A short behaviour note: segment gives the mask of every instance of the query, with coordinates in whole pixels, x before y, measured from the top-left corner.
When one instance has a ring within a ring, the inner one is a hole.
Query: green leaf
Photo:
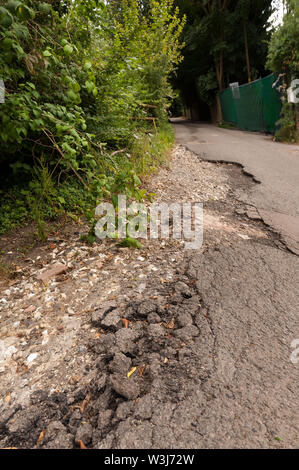
[[[142,248],[142,244],[137,240],[130,237],[127,237],[121,241],[120,245],[122,246],[135,248],[140,249]]]
[[[80,96],[73,91],[74,90],[69,90],[67,93],[68,98],[72,101],[77,101],[79,97]]]
[[[92,63],[90,61],[86,61],[88,62],[85,62],[84,66],[84,70],[87,71],[92,67]]]
[[[73,47],[70,45],[68,44],[64,46],[64,53],[68,56],[72,54],[73,52]]]
[[[13,18],[9,11],[5,8],[0,6],[0,25],[6,27],[4,28],[9,28],[11,25],[13,21]]]
[[[42,53],[44,57],[51,57],[52,55],[52,54],[47,48],[44,52],[43,50],[43,53]]]
[[[24,25],[15,22],[12,26],[12,29],[15,35],[18,39],[28,39],[29,33],[29,32],[28,28]]]
[[[93,92],[94,87],[95,87],[93,82],[86,80],[85,82],[85,86],[88,92],[91,93]]]
[[[43,3],[39,3],[38,6],[39,11],[43,12],[44,13],[50,13],[51,11],[51,5],[47,4],[49,3],[41,2]]]
[[[16,0],[10,0],[5,4],[7,5],[5,5],[8,10],[13,13],[17,13],[16,12],[17,7],[21,5],[21,2]]]
[[[16,13],[18,18],[22,21],[23,21],[35,18],[35,13],[32,9],[27,6],[23,4],[19,4],[21,5],[17,6]]]
[[[1,42],[1,46],[2,45],[4,49],[8,50],[12,48],[13,40],[7,37]]]

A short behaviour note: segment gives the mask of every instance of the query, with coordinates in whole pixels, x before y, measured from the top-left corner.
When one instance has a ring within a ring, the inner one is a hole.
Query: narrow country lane
[[[299,48],[298,44],[299,0],[99,0],[0,0],[0,450],[79,450],[86,466],[88,454],[80,450],[97,449],[97,465],[119,465],[134,469],[146,463],[168,467],[179,464],[202,465],[203,453],[208,460],[223,449],[299,449]]]
[[[254,133],[219,128],[210,124],[189,123],[182,121],[176,123],[175,128],[177,141],[206,160],[220,162],[231,162],[242,165],[245,171],[253,176],[260,184],[255,186],[252,192],[240,194],[240,199],[255,206],[263,220],[281,235],[290,249],[299,255],[299,146],[273,142],[272,137]]]
[[[3,292],[1,314],[3,337],[1,354],[0,415],[0,447],[37,448],[77,448],[82,444],[88,448],[107,449],[295,448],[299,446],[298,386],[299,380],[298,352],[291,345],[299,336],[299,258],[286,247],[284,241],[263,222],[252,202],[263,186],[244,174],[237,165],[206,162],[210,146],[197,144],[199,149],[205,148],[205,155],[191,152],[180,145],[174,147],[169,166],[164,167],[147,185],[148,192],[156,192],[158,202],[202,202],[204,206],[204,244],[199,250],[185,250],[183,240],[144,240],[142,250],[121,248],[113,241],[100,242],[88,247],[83,245],[78,234],[71,239],[69,232],[53,241],[56,248],[46,246],[37,253],[28,254],[27,266],[21,279]],[[231,134],[209,126],[200,129],[200,134],[192,124],[176,126],[178,141],[183,130],[188,137],[192,129],[194,139],[210,141],[214,135],[225,135],[217,160],[229,155]],[[64,260],[67,266],[63,274],[44,283],[40,279],[41,272],[46,276],[53,264]],[[295,200],[291,198],[289,204],[295,218]]]

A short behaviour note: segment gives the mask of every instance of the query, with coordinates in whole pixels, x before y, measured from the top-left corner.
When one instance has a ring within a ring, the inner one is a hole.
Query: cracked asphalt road
[[[240,243],[207,254],[193,257],[190,261],[188,273],[197,280],[196,284],[205,304],[214,338],[214,369],[205,386],[205,405],[200,420],[206,422],[199,447],[273,447],[275,440],[282,442],[284,447],[299,447],[298,385],[299,381],[299,366],[290,361],[290,344],[295,338],[299,338],[299,261],[296,255],[271,247],[261,247],[252,242]],[[251,190],[237,194],[240,200],[255,206],[265,223],[278,232],[289,250],[299,254],[299,147],[273,143],[269,137],[232,130],[221,129],[211,125],[181,122],[175,125],[176,140],[205,160],[237,163],[258,182]]]
[[[244,171],[253,176],[260,183],[252,192],[239,194],[240,199],[255,206],[258,210],[264,222],[278,232],[290,250],[299,255],[299,146],[272,142],[272,136],[268,136],[236,130],[222,129],[210,124],[182,122],[176,121],[175,130],[178,143],[184,145],[190,150],[198,154],[204,159],[211,161],[230,162],[242,165]]]
[[[287,252],[249,242],[240,242],[231,246],[226,246],[218,250],[212,250],[204,255],[195,252],[185,260],[185,273],[188,278],[197,280],[195,285],[202,307],[195,323],[201,334],[179,354],[178,361],[172,360],[172,383],[167,372],[163,377],[156,377],[147,396],[151,404],[151,410],[146,421],[136,422],[130,417],[117,428],[115,445],[119,448],[145,447],[156,448],[189,448],[193,449],[210,448],[295,448],[299,447],[298,418],[298,367],[290,362],[290,344],[294,337],[299,337],[298,305],[298,285],[299,281],[298,258]]]
[[[299,305],[298,291],[299,281],[299,265],[297,256],[271,247],[262,247],[252,243],[241,243],[207,254],[203,259],[199,256],[195,257],[189,262],[188,274],[197,279],[196,285],[206,307],[214,338],[214,366],[212,374],[205,387],[205,404],[201,419],[205,418],[206,424],[201,443],[202,447],[273,447],[276,439],[281,439],[284,447],[299,447],[298,385],[299,373],[298,366],[290,362],[290,345],[292,340],[299,337],[299,323],[298,319]]]
[[[88,448],[113,449],[299,448],[299,408],[298,403],[299,353],[293,355],[298,362],[291,360],[293,339],[299,339],[299,259],[261,221],[246,217],[262,184],[254,184],[232,165],[214,165],[200,160],[196,154],[180,150],[164,176],[167,181],[164,197],[172,195],[182,200],[187,196],[194,201],[206,197],[204,205],[204,246],[199,250],[185,251],[176,264],[165,255],[163,259],[171,271],[168,279],[157,270],[149,273],[142,294],[133,289],[129,298],[120,293],[111,303],[96,299],[90,320],[97,333],[87,339],[86,346],[92,355],[87,368],[92,380],[86,385],[77,384],[72,388],[50,393],[46,390],[35,390],[28,405],[6,404],[0,410],[0,447],[51,448],[76,448],[81,440]],[[222,185],[222,193],[208,192],[204,185],[199,195],[196,191],[209,175],[217,189]],[[213,166],[214,173],[196,171],[205,166]],[[208,131],[218,133],[218,129],[207,126]],[[200,139],[205,139],[206,133],[201,129]],[[228,181],[232,184],[228,191],[224,190]],[[128,326],[123,325],[122,318],[127,320]],[[96,291],[102,290],[101,283]]]

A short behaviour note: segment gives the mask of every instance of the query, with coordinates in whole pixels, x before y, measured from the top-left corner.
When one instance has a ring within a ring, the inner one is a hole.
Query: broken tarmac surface
[[[299,447],[298,391],[299,365],[291,361],[291,342],[299,337],[298,302],[299,271],[298,258],[288,250],[277,235],[267,228],[256,214],[253,206],[240,200],[238,195],[255,191],[256,184],[233,165],[215,164],[203,161],[195,154],[177,145],[169,168],[165,168],[148,184],[148,190],[157,194],[158,201],[196,201],[204,203],[204,244],[200,250],[186,251],[180,241],[146,241],[142,250],[119,249],[113,242],[85,248],[80,241],[56,240],[54,249],[47,246],[38,260],[33,256],[17,283],[6,287],[1,297],[1,389],[0,447],[41,448],[69,448],[82,447],[103,449],[256,448],[274,448]],[[37,276],[62,264],[68,269],[44,284]]]
[[[223,129],[210,124],[204,123],[189,122],[176,120],[175,129],[177,141],[200,156],[203,160],[237,164],[259,184],[254,187],[252,191],[239,191],[238,198],[242,201],[255,207],[263,221],[279,234],[289,249],[296,254],[299,255],[299,145],[290,145],[273,141],[273,136],[242,131],[235,129]]]

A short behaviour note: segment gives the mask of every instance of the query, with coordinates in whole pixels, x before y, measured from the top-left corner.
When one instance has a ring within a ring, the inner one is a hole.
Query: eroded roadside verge
[[[213,416],[215,403],[212,388],[226,394],[227,387],[217,376],[219,369],[219,348],[231,364],[231,343],[218,344],[217,327],[205,291],[208,287],[198,286],[199,278],[217,276],[217,259],[222,260],[222,250],[231,250],[232,266],[239,266],[239,262],[250,264],[253,254],[267,250],[287,257],[277,237],[267,230],[261,221],[247,218],[249,208],[235,198],[236,187],[248,188],[254,183],[233,166],[217,165],[202,161],[194,154],[178,146],[174,149],[171,165],[151,180],[148,190],[157,194],[158,201],[173,202],[191,201],[204,202],[204,244],[199,252],[188,253],[178,241],[146,241],[142,250],[121,249],[109,242],[89,247],[83,246],[80,241],[58,240],[43,260],[33,260],[22,280],[7,289],[2,297],[1,326],[1,394],[2,398],[1,447],[53,447],[71,448],[83,444],[88,447],[111,448],[197,447],[216,445],[225,446],[228,430],[222,436],[216,430],[218,421],[227,419],[217,400],[218,417],[203,416],[207,408]],[[59,276],[42,284],[36,277],[57,262],[67,267]],[[282,446],[265,426],[252,441],[265,445]],[[205,260],[212,256],[214,261],[199,274],[196,266],[205,266]],[[246,326],[240,324],[234,334],[245,334]],[[225,359],[221,359],[221,373],[224,377]],[[269,290],[274,289],[271,279]],[[224,314],[229,306],[223,305]],[[243,260],[240,254],[247,253]]]

